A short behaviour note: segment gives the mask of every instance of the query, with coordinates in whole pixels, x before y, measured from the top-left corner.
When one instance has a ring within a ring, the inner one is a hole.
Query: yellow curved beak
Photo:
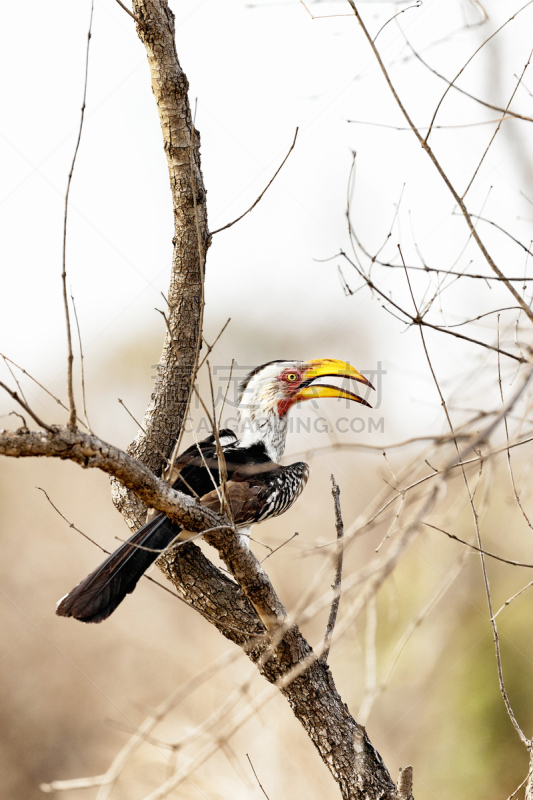
[[[336,397],[355,401],[367,406],[371,407],[367,401],[358,395],[347,390],[326,384],[318,385],[311,385],[314,380],[323,377],[334,377],[349,378],[364,384],[374,389],[371,383],[360,373],[356,369],[346,362],[333,359],[318,359],[306,363],[304,367],[304,378],[301,389],[294,398],[294,402],[312,399]]]

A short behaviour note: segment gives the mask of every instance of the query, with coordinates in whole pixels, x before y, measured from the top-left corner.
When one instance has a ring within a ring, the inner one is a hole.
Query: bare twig
[[[146,433],[145,429],[139,421],[135,417],[125,404],[121,398],[117,398],[119,403],[125,410],[130,417],[143,432]],[[162,452],[157,447],[157,450],[161,456],[164,462],[166,462],[167,466],[170,466],[170,462]]]
[[[292,144],[287,154],[279,167],[265,188],[248,209],[236,219],[222,227],[212,232],[213,235],[231,227],[252,211],[262,198],[277,176],[286,162],[295,146],[299,128],[296,128],[296,130]]]
[[[294,534],[277,547],[273,549],[269,548],[271,550],[260,563],[262,564],[269,558],[281,549],[300,534],[296,531]],[[268,545],[264,545],[263,543],[259,542],[261,545],[262,543],[264,547],[268,547]],[[254,539],[253,541],[257,542],[258,540]]]
[[[332,491],[332,495],[334,500],[335,518],[335,523],[337,535],[338,549],[336,560],[336,566],[335,581],[332,587],[333,591],[333,598],[324,639],[324,647],[320,659],[323,664],[327,663],[338,612],[342,590],[341,585],[342,577],[343,555],[343,548],[342,541],[344,534],[344,528],[340,504],[340,490],[333,475],[331,475]]]
[[[341,255],[355,268],[358,273],[367,283],[369,287],[383,298],[383,300],[390,304],[399,312],[407,317],[410,323],[430,328],[480,346],[493,351],[498,352],[520,363],[525,363],[526,359],[522,356],[518,356],[514,354],[484,342],[472,338],[453,330],[429,323],[418,314],[414,316],[397,304],[359,269],[355,263],[342,250]],[[405,323],[408,321],[398,317],[399,320]]]
[[[124,3],[121,2],[121,0],[116,0],[116,1],[126,13],[130,15],[134,20],[140,24],[139,20],[136,17],[132,12],[132,11],[127,8]]]
[[[472,274],[467,272],[433,267],[426,264],[424,266],[412,265],[407,265],[407,269],[422,272],[457,276],[461,278],[467,278],[489,282],[492,281],[501,281],[502,279],[496,275],[492,275]],[[369,259],[380,266],[399,270],[403,270],[403,266],[389,261],[382,261],[376,256],[372,256],[364,246],[352,228],[351,230],[352,234],[356,240],[358,246]],[[533,277],[507,277],[506,275],[505,280],[522,283],[525,282],[533,281]],[[313,259],[320,263],[333,260],[339,256],[346,257],[345,252],[341,251],[328,259]],[[522,247],[527,250],[523,244],[513,237],[506,231],[500,228],[504,234],[505,233],[512,238]],[[471,212],[470,216],[474,219],[479,218]],[[497,227],[497,224],[488,220],[484,220]]]
[[[66,250],[68,207],[69,196],[72,178],[82,134],[85,113],[89,60],[89,52],[91,36],[94,5],[94,0],[92,0],[86,51],[84,87],[80,122],[78,136],[68,178],[65,199],[63,238],[62,276],[63,290],[63,297],[66,321],[68,354],[67,363],[67,385],[70,411],[69,425],[74,431],[77,419],[73,385],[73,356],[71,331],[66,282]]]
[[[365,680],[364,693],[357,716],[362,725],[366,725],[370,714],[377,688],[377,671],[376,648],[377,620],[377,606],[375,592],[369,597],[366,609],[365,652]]]
[[[445,328],[452,328],[461,327],[468,324],[471,324],[494,314],[499,314],[506,311],[520,311],[519,306],[508,306],[500,308],[494,309],[479,315],[473,318],[465,320],[463,322],[452,324],[447,324]],[[498,344],[499,347],[499,341]]]
[[[514,242],[520,247],[529,255],[533,255],[533,253],[530,246],[529,248],[521,242],[508,231],[493,221],[482,216],[471,213],[472,218],[482,221],[494,227]],[[508,280],[512,280],[518,282],[525,282],[533,280],[533,278],[525,276],[520,277],[522,278],[508,278]]]
[[[526,785],[525,791],[524,800],[533,800],[533,745],[529,744],[529,767]]]
[[[258,784],[266,798],[269,800],[268,796],[258,777],[255,769],[248,753],[246,753],[246,756],[249,762],[253,772]]]
[[[199,365],[198,369],[200,369],[203,365],[221,337],[232,318],[228,318],[228,319],[219,332],[212,344],[207,346],[207,347],[207,351]],[[204,342],[207,344],[204,338]]]
[[[84,413],[86,426],[90,433],[93,432],[88,419],[86,400],[85,384],[84,365],[84,359],[82,343],[81,332],[74,297],[71,290],[71,298],[77,329],[79,343],[81,372],[82,393]]]
[[[223,400],[221,407],[218,422],[219,430],[221,425],[222,416],[226,402],[228,393],[230,387],[235,360],[233,358],[230,366],[230,370]]]
[[[510,109],[506,110],[492,103],[483,100],[458,86],[455,82],[451,81],[428,64],[420,55],[411,44],[407,38],[403,29],[402,34],[408,47],[409,47],[415,57],[431,72],[455,90],[485,107],[498,112],[502,115],[506,113],[510,116],[524,121],[533,122],[533,118],[519,113]]]
[[[179,532],[178,532],[173,539],[167,546],[160,548],[152,548],[135,543],[129,542],[129,541],[118,536],[113,537],[122,544],[129,544],[134,549],[157,554],[160,555],[172,552],[177,547],[186,543],[187,540],[178,540]],[[202,536],[201,531],[190,538],[193,540]]]
[[[488,557],[510,565],[529,569],[533,569],[533,564],[529,563],[525,563],[514,560],[504,558],[479,547],[466,541],[442,528],[427,522],[423,522],[424,525],[442,533],[449,538],[454,540],[467,547]]]
[[[413,770],[412,766],[408,766],[400,770],[397,787],[397,800],[414,800],[412,791],[413,787]]]
[[[0,382],[0,388],[2,388],[25,410],[39,426],[43,428],[48,431],[52,431],[52,428],[42,421],[32,410],[29,406],[17,393],[12,390],[2,382]]]
[[[65,516],[53,502],[46,491],[41,487],[35,487],[44,494],[47,500],[52,507],[61,518],[67,523],[70,528],[74,530],[80,534],[86,539],[101,550],[105,554],[109,555],[109,551],[107,550],[82,531],[73,523],[68,520]]]
[[[481,536],[479,521],[479,515],[474,502],[474,497],[464,467],[461,470],[473,516],[476,533],[487,600],[493,634],[500,692],[509,717],[519,737],[527,747],[531,747],[531,743],[522,731],[517,721],[509,700],[504,682],[498,631],[492,607],[492,601]],[[433,379],[440,397],[442,406],[452,435],[455,435],[445,400],[434,371],[421,326],[420,333],[424,350]],[[408,270],[404,268],[409,288],[415,309],[418,317],[418,310],[409,278]],[[531,377],[533,369],[531,366],[521,389],[523,391]],[[458,459],[462,460],[458,444],[455,440]],[[500,418],[505,418],[505,406]],[[399,247],[400,255],[403,262],[403,256]]]
[[[437,105],[430,124],[428,132],[425,139],[426,143],[430,135],[435,119],[442,104],[449,91],[466,68],[479,52],[486,45],[497,35],[526,8],[530,5],[533,0],[529,0],[526,4],[519,9],[515,14],[507,18],[503,24],[498,27],[495,31],[482,42],[462,67],[447,87]],[[509,109],[505,108],[504,114],[509,113]]]
[[[533,586],[533,580],[524,587],[506,600],[504,604],[500,608],[494,615],[494,619],[513,601],[520,596],[526,591]]]
[[[478,121],[479,122],[443,125],[434,125],[433,129],[445,130],[466,128],[483,126],[485,125],[499,123],[504,120],[511,119],[513,118],[510,114],[509,116],[499,117],[495,119]],[[365,120],[357,120],[347,119],[346,122],[350,124],[358,124],[371,126],[400,131],[402,132],[411,131],[411,128],[407,126],[397,126]],[[421,131],[428,130],[430,127],[419,126],[417,130]]]
[[[436,591],[408,626],[396,644],[388,662],[387,666],[376,690],[375,697],[378,697],[387,687],[393,672],[404,650],[414,633],[421,625],[446,592],[452,586],[455,579],[464,565],[467,553],[468,552],[464,550],[440,583]]]
[[[479,170],[493,142],[501,127],[503,120],[508,118],[507,111],[522,81],[524,75],[530,63],[533,52],[532,50],[515,87],[507,104],[505,114],[501,117],[495,130],[467,186],[462,195],[462,198],[464,198],[472,185]]]
[[[219,427],[217,423],[214,391],[213,387],[211,366],[208,360],[207,363],[212,404],[212,431],[215,438],[217,459],[219,472],[219,481],[221,492],[221,505],[220,512],[222,515],[227,514],[233,523],[231,508],[231,504],[228,500],[227,489],[227,468],[224,453],[221,444],[219,434]]]
[[[21,414],[20,413],[13,410],[6,415],[4,416],[15,416],[19,418],[22,422],[22,426],[23,430],[27,431],[29,430],[25,417]]]
[[[326,15],[314,16],[309,9],[305,3],[304,0],[300,0],[301,5],[305,8],[312,20],[337,17],[341,17],[352,16],[347,14],[338,14]]]
[[[372,50],[389,88],[398,106],[421,146],[425,150],[460,209],[472,235],[487,262],[496,275],[500,277],[508,290],[522,308],[529,320],[533,323],[533,311],[505,276],[496,264],[479,235],[463,200],[453,185],[450,179],[438,160],[428,142],[429,133],[423,138],[407,111],[392,82],[387,69],[375,44],[353,0],[347,0]],[[521,10],[531,4],[533,0],[529,1]],[[432,125],[439,106],[440,102],[433,119]]]
[[[519,737],[526,746],[531,747],[530,742],[522,731],[517,721],[509,700],[504,682],[498,631],[492,608],[492,601],[488,576],[482,544],[479,522],[479,515],[475,505],[473,496],[465,469],[462,466],[461,470],[473,516],[476,533],[487,600],[494,640],[500,692],[509,717]],[[420,333],[424,350],[433,379],[440,397],[442,406],[452,435],[454,435],[453,427],[446,403],[432,365],[422,329],[420,327]],[[417,315],[418,311],[407,269],[405,269],[406,276]],[[458,458],[461,461],[461,455],[458,443],[455,441]],[[526,383],[530,380],[533,370],[531,366]],[[504,408],[500,417],[504,419],[506,409]],[[403,256],[399,247],[402,260]],[[526,388],[523,384],[522,390]]]
[[[98,786],[102,786],[106,781],[107,777],[107,773],[104,774],[85,778],[81,778],[58,781],[54,781],[50,783],[44,783],[40,784],[39,789],[44,793],[52,793],[62,791],[69,791],[78,789],[91,788]]]
[[[511,483],[515,499],[520,510],[524,518],[530,529],[533,529],[533,526],[524,508],[516,486],[512,464],[510,448],[507,448],[507,461]],[[505,405],[501,375],[501,367],[498,353],[498,360],[497,364],[498,370],[498,381],[502,406]],[[509,446],[509,431],[507,419],[507,416],[504,416],[504,425],[507,443]],[[498,324],[497,328],[499,341],[499,314],[498,317]]]
[[[381,27],[373,38],[374,44],[380,34],[388,24],[401,15],[407,11],[413,9],[418,9],[422,4],[422,0],[417,0],[415,4],[403,9],[399,11],[385,22]]]
[[[119,778],[128,761],[149,737],[151,733],[156,727],[161,722],[199,687],[203,685],[221,670],[235,662],[240,655],[240,650],[231,649],[199,673],[195,675],[184,685],[173,691],[169,697],[159,704],[152,714],[147,717],[116,756],[105,774],[88,778],[76,779],[69,781],[57,781],[39,786],[43,792],[49,792],[89,787],[98,785],[102,787],[97,796],[97,800],[108,800],[113,787]]]
[[[63,402],[36,379],[22,367],[8,357],[1,353],[0,355],[6,363],[6,367],[8,362],[12,364],[32,381],[47,394],[54,400],[64,409],[68,411],[68,407]],[[78,418],[78,423],[79,421],[82,425],[86,425],[83,421]],[[19,385],[18,381],[15,380],[18,387]]]
[[[10,365],[10,359],[8,359],[4,356],[2,356],[5,364],[10,374],[15,382],[18,389],[22,398],[26,403],[28,402],[26,398],[21,385],[16,376],[16,375]]]

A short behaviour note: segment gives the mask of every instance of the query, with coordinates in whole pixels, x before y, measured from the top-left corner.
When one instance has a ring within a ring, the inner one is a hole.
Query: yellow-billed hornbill
[[[243,433],[240,439],[231,429],[220,430],[219,439],[223,450],[227,474],[226,495],[236,527],[248,538],[250,525],[282,513],[292,506],[306,485],[309,469],[306,463],[298,462],[285,467],[276,463],[284,453],[289,409],[299,401],[330,397],[345,398],[369,406],[365,399],[347,390],[326,384],[313,384],[316,379],[324,377],[340,377],[353,379],[373,388],[370,382],[349,364],[331,359],[307,361],[273,361],[258,367],[247,376],[240,387],[239,416]],[[158,513],[151,519],[58,603],[56,614],[88,622],[100,622],[111,614],[128,593],[132,592],[140,578],[161,552],[175,540],[191,536],[162,513]],[[220,495],[213,487],[213,481],[219,486],[221,481],[214,435],[184,451],[177,459],[172,476],[173,488],[191,496],[197,495],[203,504],[216,512],[220,511]]]

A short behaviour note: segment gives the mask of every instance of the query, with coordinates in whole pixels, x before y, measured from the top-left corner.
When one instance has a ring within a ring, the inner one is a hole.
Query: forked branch
[[[393,84],[388,71],[381,57],[380,53],[367,28],[358,10],[354,0],[347,0],[350,5],[366,39],[369,44],[392,94],[401,112],[419,143],[428,155],[460,209],[463,215],[472,236],[490,267],[504,284],[529,319],[533,324],[533,311],[521,295],[496,264],[478,233],[471,216],[467,209],[463,199],[455,188],[427,140],[423,137],[411,118]]]

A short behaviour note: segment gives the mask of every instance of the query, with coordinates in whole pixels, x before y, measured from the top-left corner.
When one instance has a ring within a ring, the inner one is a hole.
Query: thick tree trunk
[[[200,161],[200,135],[194,128],[188,97],[188,81],[179,63],[175,45],[174,16],[165,0],[134,0],[133,9],[137,19],[137,32],[146,48],[153,92],[158,110],[169,171],[174,217],[173,257],[168,296],[168,321],[169,325],[157,371],[157,377],[149,405],[143,420],[143,427],[127,451],[158,475],[162,474],[163,456],[170,455],[184,420],[197,351],[202,315],[205,256],[209,243],[205,191]],[[145,507],[116,481],[113,488],[113,500],[133,530],[144,521]]]
[[[188,544],[175,552],[162,557],[159,563],[166,575],[185,598],[215,625],[224,636],[242,647],[269,683],[280,683],[295,666],[313,655],[311,648],[296,626],[290,626],[277,645],[274,626],[271,637],[259,621],[255,608],[259,592],[275,598],[278,626],[287,622],[287,616],[268,579],[256,582],[253,605],[242,590],[230,581],[206,559],[196,545]],[[345,800],[392,800],[396,798],[395,787],[379,754],[372,745],[364,728],[353,719],[338,693],[329,667],[315,658],[305,671],[281,690],[296,717],[300,721],[338,785]],[[228,554],[229,548],[219,541],[218,549],[226,563],[241,559],[239,553]],[[249,581],[251,589],[254,581]]]

